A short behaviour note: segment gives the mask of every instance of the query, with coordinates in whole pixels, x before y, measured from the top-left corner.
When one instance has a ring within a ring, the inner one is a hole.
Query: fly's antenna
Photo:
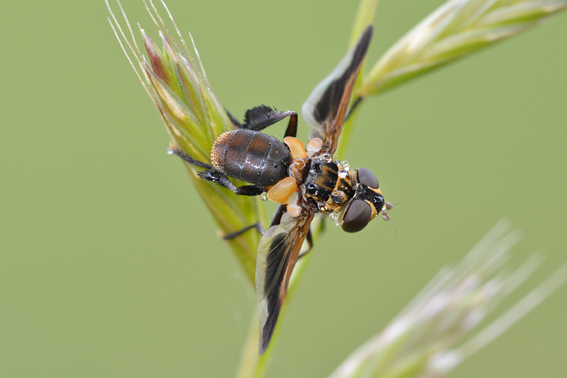
[[[396,229],[395,223],[391,217],[384,211],[382,211],[382,218],[387,221],[390,221],[393,226],[395,231],[396,237],[398,237],[397,227]]]
[[[383,207],[382,210],[382,218],[386,221],[391,221],[391,222],[393,226],[397,237],[398,237],[397,229],[394,222],[390,217],[386,210],[390,210],[393,209],[394,206],[395,205],[388,202],[385,202]]]
[[[395,231],[396,237],[399,237],[397,230],[397,226],[396,228],[395,223],[391,218],[391,223],[393,226]]]

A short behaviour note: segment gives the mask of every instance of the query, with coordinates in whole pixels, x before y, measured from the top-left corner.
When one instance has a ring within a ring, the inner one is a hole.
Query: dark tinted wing
[[[259,306],[259,319],[260,329],[259,350],[261,356],[268,347],[275,328],[281,307],[287,291],[293,269],[296,263],[303,243],[309,230],[309,227],[314,215],[314,210],[304,209],[301,215],[294,218],[285,213],[282,218],[280,224],[270,227],[260,241],[258,250],[256,272],[256,289]]]
[[[373,31],[373,27],[369,26],[360,37],[356,44],[346,55],[337,66],[313,91],[302,107],[302,112],[305,122],[315,129],[310,134],[310,139],[318,137],[324,141],[323,152],[335,153],[336,148],[355,82],[369,45]]]

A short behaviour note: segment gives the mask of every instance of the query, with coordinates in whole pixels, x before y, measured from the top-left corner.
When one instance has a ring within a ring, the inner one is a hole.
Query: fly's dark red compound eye
[[[368,169],[361,167],[362,168],[358,168],[357,173],[358,181],[366,186],[374,189],[378,189],[379,185],[378,180],[374,174]]]
[[[343,220],[342,227],[344,231],[351,233],[357,232],[361,230],[368,224],[371,219],[371,214],[372,214],[370,206],[368,203],[362,200],[354,200],[349,206],[346,210]]]

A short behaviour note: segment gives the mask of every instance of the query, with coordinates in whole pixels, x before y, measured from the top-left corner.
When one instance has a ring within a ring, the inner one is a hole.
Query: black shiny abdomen
[[[229,176],[243,181],[261,186],[272,186],[288,175],[287,169],[292,159],[290,154],[284,143],[269,135],[256,131],[244,129],[239,129],[223,133],[216,139],[211,152],[211,160],[213,168]]]

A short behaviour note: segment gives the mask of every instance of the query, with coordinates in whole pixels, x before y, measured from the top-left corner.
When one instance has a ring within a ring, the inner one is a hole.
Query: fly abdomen
[[[247,182],[261,186],[271,186],[287,176],[287,171],[291,158],[288,150],[282,142],[271,136],[256,131],[244,129],[238,129],[223,133],[216,139],[211,152],[211,161],[213,168],[224,173],[228,176]]]

